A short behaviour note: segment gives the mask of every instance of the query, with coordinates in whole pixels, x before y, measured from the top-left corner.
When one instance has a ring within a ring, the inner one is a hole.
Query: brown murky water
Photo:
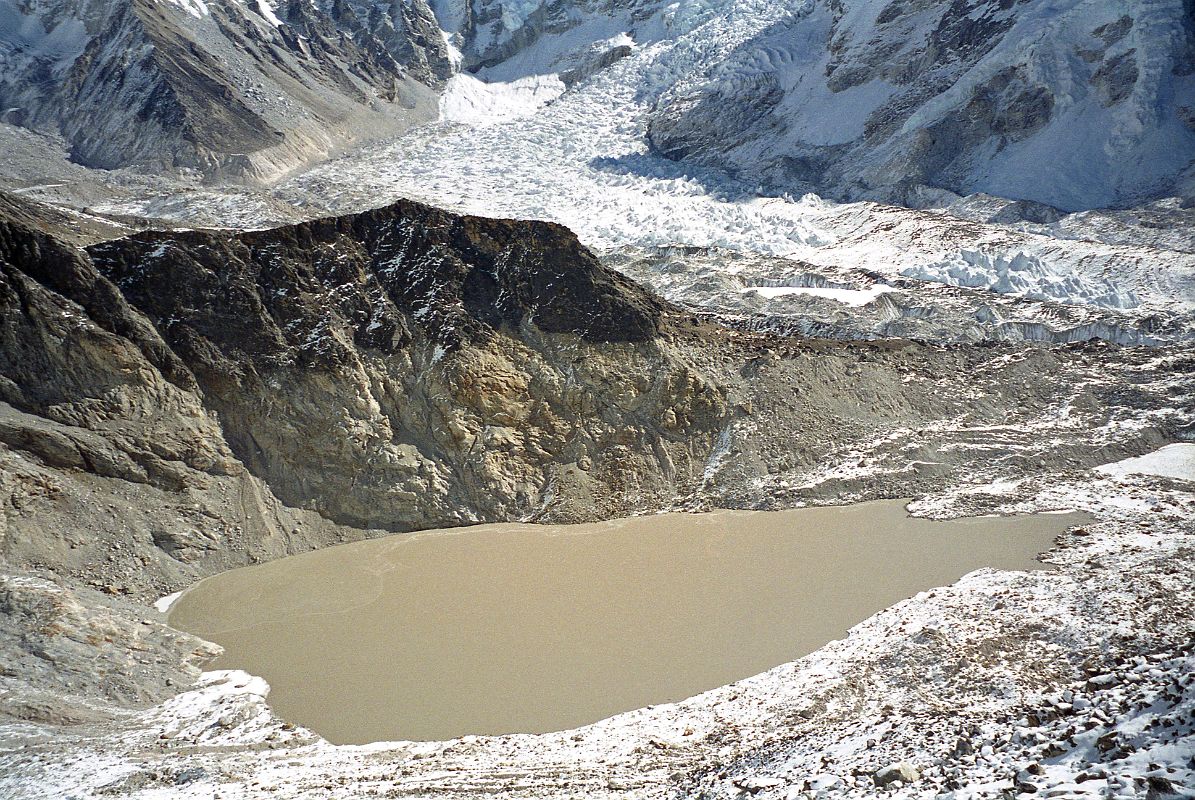
[[[699,515],[671,514],[576,526],[494,525],[403,535],[345,545],[217,575],[194,586],[173,606],[169,623],[225,646],[226,654],[212,668],[240,668],[268,679],[271,704],[279,714],[339,743],[558,730],[582,725],[622,711],[682,698],[749,676],[810,653],[872,614],[919,591],[950,583],[976,568],[1032,569],[1057,534],[1085,519],[1080,515],[1047,515],[934,522],[906,517],[901,501],[881,501],[852,506],[776,512],[717,512]]]

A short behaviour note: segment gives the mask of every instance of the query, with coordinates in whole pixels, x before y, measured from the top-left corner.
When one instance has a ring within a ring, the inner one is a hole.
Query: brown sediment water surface
[[[210,668],[245,669],[271,683],[270,704],[280,716],[311,728],[335,743],[562,730],[623,711],[691,696],[806,655],[887,606],[980,568],[1041,569],[1035,557],[1068,527],[1087,520],[1079,514],[971,518],[937,522],[906,516],[903,501],[879,501],[846,506],[771,512],[723,511],[701,514],[665,514],[583,525],[497,524],[393,536],[348,544],[216,575],[187,590],[170,611],[170,624],[223,645],[226,653]]]

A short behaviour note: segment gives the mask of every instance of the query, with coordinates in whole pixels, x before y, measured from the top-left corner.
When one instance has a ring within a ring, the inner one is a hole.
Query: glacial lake
[[[920,591],[949,584],[979,567],[1021,570],[1042,568],[1037,559],[1067,527],[1089,521],[1082,513],[972,518],[938,522],[907,517],[903,501],[877,501],[857,505],[772,512],[719,511],[702,514],[666,514],[584,525],[495,524],[391,536],[317,551],[209,577],[185,592],[170,610],[169,624],[224,646],[226,653],[207,669],[243,669],[270,682],[269,703],[281,717],[309,727],[334,743],[446,739],[468,734],[538,733],[577,727],[626,710],[678,700],[767,670],[812,652],[873,614]]]

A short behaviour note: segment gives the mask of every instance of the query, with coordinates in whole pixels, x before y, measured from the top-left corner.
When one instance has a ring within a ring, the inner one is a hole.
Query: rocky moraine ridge
[[[740,331],[674,306],[602,264],[561,225],[461,216],[411,202],[263,231],[145,231],[122,237],[12,196],[0,195],[0,567],[0,654],[0,730],[14,774],[34,781],[34,750],[53,763],[69,746],[193,685],[212,646],[149,619],[148,601],[223,569],[389,532],[499,520],[583,521],[669,508],[754,507],[930,494],[1000,479],[1012,487],[999,495],[970,497],[956,512],[1047,496],[1051,482],[1084,482],[1090,467],[1190,435],[1193,363],[1189,347],[1123,348],[1097,341],[1064,345],[817,340]]]

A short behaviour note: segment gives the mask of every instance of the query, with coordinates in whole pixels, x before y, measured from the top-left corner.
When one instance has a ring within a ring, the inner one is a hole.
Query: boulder
[[[904,761],[892,763],[873,773],[873,779],[876,785],[882,787],[899,780],[905,783],[911,783],[917,781],[920,777],[920,772],[912,765]]]

